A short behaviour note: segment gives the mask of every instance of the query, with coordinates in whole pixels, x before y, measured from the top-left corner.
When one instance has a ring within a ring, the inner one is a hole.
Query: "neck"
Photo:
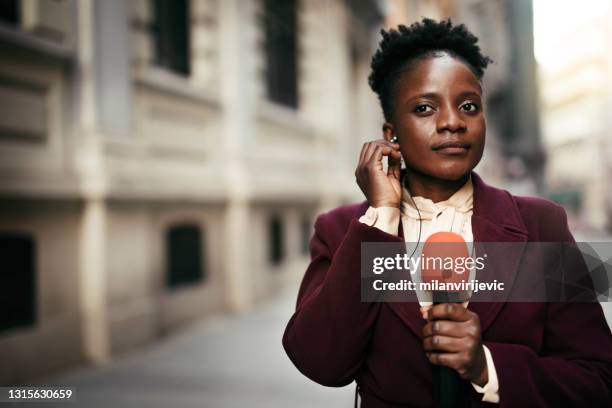
[[[420,196],[431,200],[435,203],[447,200],[465,184],[469,178],[470,174],[469,173],[457,180],[445,180],[436,178],[420,173],[414,171],[408,170],[405,179],[405,185],[412,197]]]

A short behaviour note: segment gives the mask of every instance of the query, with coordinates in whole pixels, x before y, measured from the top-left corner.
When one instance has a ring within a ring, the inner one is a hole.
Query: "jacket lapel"
[[[477,243],[511,243],[523,243],[527,241],[528,233],[516,204],[508,192],[487,185],[476,173],[472,171],[472,179],[474,190],[474,205],[471,226],[476,248],[480,247]],[[509,245],[512,255],[502,257],[497,256],[488,258],[486,273],[491,275],[486,277],[486,282],[491,282],[496,279],[505,283],[504,296],[510,292],[519,264],[524,245]],[[402,322],[419,337],[426,322],[421,315],[419,305],[415,295],[411,294],[415,301],[403,302],[389,302],[384,305],[388,307],[399,317]],[[487,302],[477,301],[483,296],[475,293],[467,307],[479,315],[482,333],[490,326],[503,306],[504,302]],[[399,237],[403,238],[403,229],[400,221],[399,230]]]
[[[482,302],[483,293],[477,293],[472,296],[468,308],[478,314],[481,322],[481,331],[484,332],[492,323],[502,308],[516,277],[526,242],[528,238],[528,233],[516,204],[511,195],[506,191],[488,186],[476,173],[472,171],[472,178],[474,186],[474,208],[471,222],[473,235],[476,248],[487,248],[485,243],[513,243],[509,245],[494,245],[488,247],[496,254],[487,258],[487,268],[480,273],[487,274],[479,279],[489,282],[497,281],[505,283],[504,291],[500,294],[498,302]],[[505,251],[502,257],[501,250]]]

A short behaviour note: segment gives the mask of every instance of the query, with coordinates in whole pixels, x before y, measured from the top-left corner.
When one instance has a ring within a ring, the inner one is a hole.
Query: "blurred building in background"
[[[361,139],[379,138],[379,107],[365,80],[381,12],[377,1],[107,0],[3,0],[0,4],[0,249],[4,261],[0,278],[0,384],[31,380],[72,364],[106,361],[112,356],[151,341],[185,323],[222,310],[242,311],[302,275],[314,216],[321,211],[359,198],[353,172]]]
[[[535,0],[537,44],[536,53],[539,69],[539,80],[542,88],[541,101],[543,136],[548,155],[548,164],[546,174],[549,196],[563,205],[569,211],[574,229],[586,238],[595,235],[609,236],[612,231],[612,194],[609,187],[612,174],[612,137],[610,133],[612,97],[612,57],[609,46],[612,41],[612,0],[591,0],[576,7],[571,3]],[[563,30],[554,29],[563,26]]]

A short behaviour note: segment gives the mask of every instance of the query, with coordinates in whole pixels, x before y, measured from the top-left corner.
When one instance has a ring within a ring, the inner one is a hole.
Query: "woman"
[[[539,198],[517,197],[486,184],[473,170],[482,157],[486,132],[481,79],[490,60],[481,54],[476,38],[463,25],[427,20],[386,32],[372,61],[371,88],[378,94],[384,115],[383,138],[363,145],[355,175],[367,201],[340,207],[318,217],[310,245],[311,261],[299,290],[296,310],[285,330],[282,343],[291,360],[304,375],[325,386],[344,386],[356,380],[363,407],[432,406],[432,365],[447,366],[462,378],[466,406],[497,404],[508,407],[527,406],[612,406],[612,337],[599,303],[496,303],[442,304],[420,308],[418,303],[360,302],[360,242],[424,241],[433,231],[452,231],[470,242],[573,242],[564,210],[556,204]],[[388,172],[383,171],[382,158],[389,159]],[[405,172],[399,169],[402,158],[406,166]]]

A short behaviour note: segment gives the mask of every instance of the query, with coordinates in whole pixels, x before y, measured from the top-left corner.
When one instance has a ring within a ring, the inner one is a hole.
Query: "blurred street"
[[[73,371],[44,383],[76,387],[77,403],[44,404],[46,408],[52,406],[116,408],[161,407],[168,408],[207,407],[351,407],[354,389],[353,385],[338,389],[320,386],[300,374],[287,357],[281,343],[282,333],[291,313],[297,292],[296,288],[289,288],[279,298],[263,304],[248,314],[237,317],[219,317],[190,327],[155,344],[121,358],[102,368],[90,368]],[[40,404],[11,404],[11,406],[40,406]]]
[[[34,385],[56,385],[76,388],[77,403],[51,404],[46,402],[45,407],[128,408],[151,408],[224,407],[348,407],[352,404],[354,385],[336,389],[320,386],[301,375],[288,359],[281,344],[282,333],[293,309],[297,288],[289,287],[282,295],[241,316],[222,316],[194,325],[155,344],[116,360],[104,367],[79,369]],[[611,304],[604,304],[609,323],[612,322]],[[7,404],[5,406],[37,407],[41,404]]]

